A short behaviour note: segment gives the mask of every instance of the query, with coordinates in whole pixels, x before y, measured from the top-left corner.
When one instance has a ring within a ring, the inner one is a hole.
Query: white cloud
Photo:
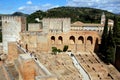
[[[83,7],[89,7],[102,9],[107,10],[111,12],[116,12],[114,13],[118,12],[116,11],[117,9],[120,13],[119,6],[120,8],[120,0],[67,0],[67,4],[65,5],[70,6]]]
[[[24,10],[25,8],[25,6],[22,6],[17,9],[19,10]]]
[[[25,3],[31,5],[32,3],[32,1],[27,1],[29,2]]]
[[[66,0],[67,2],[65,6],[69,6],[82,7],[89,7],[101,9],[111,11],[109,12],[120,13],[120,9],[119,11],[120,5],[120,0]],[[33,5],[31,0],[30,0],[25,4],[27,5],[24,5],[18,8],[19,11],[23,11],[27,13],[31,13],[37,10],[44,10],[44,11],[52,8],[59,7],[59,5],[54,5],[49,3],[36,5]]]
[[[18,11],[21,11],[27,13],[31,13],[38,10],[43,10],[44,11],[52,8],[59,7],[59,5],[54,5],[47,3],[48,4],[38,5],[30,5],[22,6],[18,8]]]
[[[59,5],[53,5],[49,3],[42,5],[41,8],[43,10],[47,10],[52,8],[59,7]]]

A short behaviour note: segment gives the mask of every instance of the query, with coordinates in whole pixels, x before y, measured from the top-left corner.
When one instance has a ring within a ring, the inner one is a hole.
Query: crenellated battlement
[[[2,21],[10,21],[8,22],[17,21],[15,20],[20,21],[21,21],[21,18],[23,17],[17,16],[2,16]]]
[[[50,32],[56,32],[54,33],[63,32],[68,32],[70,29],[71,19],[69,18],[43,18],[42,23],[43,21],[43,32],[47,33]]]

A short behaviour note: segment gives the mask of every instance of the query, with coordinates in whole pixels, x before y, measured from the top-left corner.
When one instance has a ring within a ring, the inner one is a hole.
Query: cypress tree
[[[108,42],[107,40],[107,46],[110,46],[115,47],[115,41],[114,43],[113,33],[111,28],[110,26],[109,32],[107,38]]]
[[[106,19],[103,32],[102,37],[101,43],[100,50],[103,56],[106,56],[107,43],[108,30],[108,19]]]
[[[107,39],[107,44],[106,55],[106,59],[107,63],[114,62],[115,52],[115,44],[112,31],[110,26],[109,33]]]
[[[118,45],[120,45],[120,26],[118,26],[118,20],[117,16],[114,16],[114,21],[113,32],[113,36],[115,40],[115,44]]]

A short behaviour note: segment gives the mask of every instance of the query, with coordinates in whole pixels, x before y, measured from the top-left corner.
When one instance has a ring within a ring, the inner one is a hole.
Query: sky
[[[52,8],[64,6],[80,7],[88,7],[95,8],[99,9],[106,10],[113,13],[120,13],[120,0],[0,0],[0,14],[11,14],[15,12],[21,12],[25,13],[30,14],[38,10],[42,10],[45,11]]]

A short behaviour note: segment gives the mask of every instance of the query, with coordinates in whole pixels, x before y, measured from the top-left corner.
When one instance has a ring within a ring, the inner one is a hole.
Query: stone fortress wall
[[[19,41],[20,39],[20,32],[25,31],[26,27],[25,29],[26,25],[26,19],[25,21],[26,18],[25,17],[11,16],[2,16],[2,31],[3,37],[2,35],[3,39],[2,42],[3,40],[3,49],[4,53],[8,53],[8,43],[11,42]]]
[[[40,23],[28,23],[28,31],[40,31],[42,28],[42,24]]]
[[[89,26],[92,24],[90,24],[86,26],[84,24],[85,29],[82,29],[83,26],[79,25],[78,26],[74,25],[71,26],[71,23],[70,18],[45,18],[42,20],[42,24],[34,23],[28,25],[28,32],[26,29],[26,21],[24,17],[3,16],[2,19],[3,39],[3,49],[4,53],[7,53],[8,50],[8,58],[7,60],[12,63],[15,59],[17,61],[14,65],[18,67],[17,68],[24,80],[30,80],[28,79],[34,80],[37,75],[37,77],[36,80],[38,80],[39,76],[41,79],[41,75],[43,75],[43,80],[57,80],[56,77],[52,76],[53,79],[49,76],[46,77],[46,73],[45,75],[42,69],[37,66],[39,65],[34,62],[35,61],[37,61],[37,59],[41,59],[45,66],[46,65],[50,67],[46,67],[52,71],[54,71],[56,68],[56,71],[61,71],[65,72],[63,69],[63,65],[65,68],[65,70],[68,69],[71,71],[76,72],[72,70],[73,62],[69,60],[69,55],[67,59],[66,57],[65,54],[61,54],[57,56],[50,56],[50,54],[43,53],[46,52],[51,52],[52,47],[57,47],[57,48],[62,50],[65,44],[69,46],[68,50],[72,51],[76,55],[79,53],[80,58],[81,62],[83,58],[84,62],[83,63],[83,67],[84,67],[88,70],[91,66],[91,63],[89,68],[89,66],[86,62],[91,62],[92,64],[94,63],[92,61],[93,57],[98,60],[95,57],[97,55],[92,55],[93,52],[98,50],[99,45],[101,42],[101,37],[99,33],[98,28],[96,28],[96,25],[92,26]],[[96,70],[102,70],[97,68],[96,67],[95,69],[93,65],[90,75],[91,73],[93,78],[94,76],[101,77],[101,73],[100,72],[100,76],[98,75],[94,75],[93,72],[94,74]],[[33,52],[39,54],[39,57],[33,61],[34,53],[33,55],[29,54]],[[68,79],[68,74],[65,76],[67,76],[66,79]],[[89,61],[87,61],[87,57],[89,58]],[[101,66],[100,62],[97,63]],[[99,26],[102,28],[103,30],[103,26]],[[52,61],[54,65],[49,65],[52,64]],[[91,30],[94,28],[96,30]],[[85,62],[84,58],[86,59],[86,61]],[[87,65],[84,66],[84,64],[84,63]],[[75,72],[74,75],[77,75]],[[89,56],[93,56],[92,58]],[[68,63],[68,67],[66,67],[67,65]],[[83,78],[81,77],[79,76],[79,78]],[[95,65],[99,66],[96,64],[95,64]],[[87,69],[86,66],[87,66],[88,66]],[[86,53],[83,52],[85,51]],[[64,62],[67,61],[69,62]],[[63,80],[63,75],[62,78]],[[72,30],[71,28],[72,26]],[[19,58],[18,56],[19,54]]]
[[[64,45],[68,45],[69,46],[69,50],[74,51],[84,51],[88,50],[93,51],[97,48],[100,43],[101,39],[101,35],[100,35],[104,28],[103,29],[104,25],[102,23],[100,24],[91,24],[79,22],[80,21],[71,24],[71,19],[69,18],[43,18],[41,21],[41,23],[29,23],[28,26],[28,32],[25,27],[26,27],[26,21],[24,17],[20,17],[14,16],[16,17],[10,16],[3,16],[2,19],[3,43],[3,50],[6,54],[8,51],[8,44],[9,42],[13,42],[17,41],[20,42],[23,47],[29,50],[36,50],[48,52],[52,50],[50,49],[53,47],[57,47],[61,49],[63,49]],[[106,19],[102,19],[101,21],[105,20]],[[104,18],[106,17],[101,17]]]
[[[100,36],[99,36],[98,32],[94,31],[81,31],[71,30],[71,25],[70,18],[43,18],[42,23],[43,27],[42,31],[36,31],[36,30],[24,32],[24,34],[22,31],[21,36],[22,36],[21,40],[23,44],[21,45],[25,48],[32,51],[34,50],[35,51],[41,51],[50,52],[52,47],[57,47],[57,48],[62,50],[64,46],[64,45],[68,45],[69,46],[69,50],[76,52],[77,51],[87,51],[85,50],[95,51],[93,50],[97,47],[96,46],[95,44],[99,45],[101,40]]]
[[[70,26],[71,22],[70,24],[70,18],[43,18],[42,22],[43,26],[43,32],[47,33],[50,32],[66,32],[70,31]]]

